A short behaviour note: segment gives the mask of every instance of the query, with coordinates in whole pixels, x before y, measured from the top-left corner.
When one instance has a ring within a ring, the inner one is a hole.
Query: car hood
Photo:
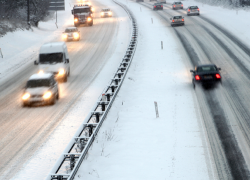
[[[65,64],[63,63],[58,63],[54,64],[39,64],[39,70],[43,70],[45,72],[57,73],[60,69],[65,69]]]
[[[46,92],[50,90],[50,88],[48,87],[38,87],[36,88],[29,88],[25,89],[25,93],[29,93],[31,95],[42,95]]]

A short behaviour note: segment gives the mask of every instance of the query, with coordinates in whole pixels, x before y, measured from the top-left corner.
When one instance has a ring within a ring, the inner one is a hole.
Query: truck
[[[71,12],[72,12],[72,15],[74,15],[74,23],[75,27],[81,26],[79,25],[81,24],[87,24],[88,26],[92,26],[93,24],[93,13],[92,9],[93,9],[90,5],[86,4],[80,4],[78,5],[74,5],[74,6]]]

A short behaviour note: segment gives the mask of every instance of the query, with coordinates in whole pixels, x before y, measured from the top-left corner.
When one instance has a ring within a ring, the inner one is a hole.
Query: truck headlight
[[[96,10],[92,7],[91,10],[93,12]]]
[[[105,15],[103,14],[105,13],[101,12],[101,16]]]
[[[78,22],[78,19],[76,18],[73,20],[76,22]]]
[[[59,70],[58,75],[64,75],[65,74],[65,70],[64,69],[60,69],[62,70]]]
[[[112,15],[112,12],[107,13],[110,15]]]
[[[89,17],[86,19],[89,21],[93,20]]]
[[[51,98],[52,94],[49,90],[48,92],[46,92],[43,96],[44,99],[48,99]]]
[[[22,97],[22,100],[26,100],[30,98],[30,94],[29,93],[25,93]]]
[[[73,33],[74,38],[77,39],[79,38],[79,33]]]

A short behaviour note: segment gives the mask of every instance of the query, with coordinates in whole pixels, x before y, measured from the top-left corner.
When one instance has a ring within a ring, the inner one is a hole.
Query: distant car
[[[163,10],[163,4],[161,3],[154,3],[153,6],[153,10]]]
[[[101,15],[102,19],[104,17],[112,17],[112,11],[108,8],[103,8],[101,11]]]
[[[189,6],[187,9],[187,14],[188,16],[193,15],[200,15],[200,11],[198,7],[199,6]]]
[[[65,29],[65,32],[63,32],[63,40],[67,41],[71,40],[75,41],[79,41],[80,39],[80,34],[79,30],[75,27],[69,27]]]
[[[30,106],[33,104],[37,103],[42,104],[51,105],[55,104],[56,100],[59,99],[59,91],[57,82],[54,78],[54,75],[51,73],[42,73],[38,74],[35,74],[30,77],[27,82],[22,96],[22,102],[23,106]]]
[[[216,65],[212,64],[207,64],[205,65],[200,65],[195,67],[195,70],[190,70],[190,71],[192,74],[192,81],[194,89],[196,85],[198,83],[199,83],[206,87],[210,87],[217,84],[217,83],[221,83],[221,76],[220,72],[221,68],[218,68]]]
[[[183,5],[182,2],[173,2],[172,7],[172,9],[175,9],[173,10],[178,9],[183,9]]]
[[[144,2],[144,0],[136,0],[136,2]]]
[[[171,24],[172,27],[176,25],[184,25],[185,24],[184,17],[182,16],[174,16],[171,18],[170,19],[171,21],[172,19]]]

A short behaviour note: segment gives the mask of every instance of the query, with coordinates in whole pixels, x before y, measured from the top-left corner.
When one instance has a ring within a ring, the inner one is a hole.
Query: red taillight
[[[156,6],[153,7],[156,8]]]
[[[180,5],[183,6],[183,5],[184,4]]]
[[[160,6],[163,7],[163,5]]]
[[[214,76],[218,79],[220,79],[221,78],[220,74],[217,74]]]
[[[173,19],[172,22],[175,22]]]
[[[190,9],[187,10],[190,11]]]
[[[197,10],[199,11],[199,7]]]
[[[196,75],[195,78],[196,80],[200,80],[200,76],[198,75]]]
[[[175,4],[174,7],[176,7]]]
[[[184,21],[184,19],[181,20]]]

